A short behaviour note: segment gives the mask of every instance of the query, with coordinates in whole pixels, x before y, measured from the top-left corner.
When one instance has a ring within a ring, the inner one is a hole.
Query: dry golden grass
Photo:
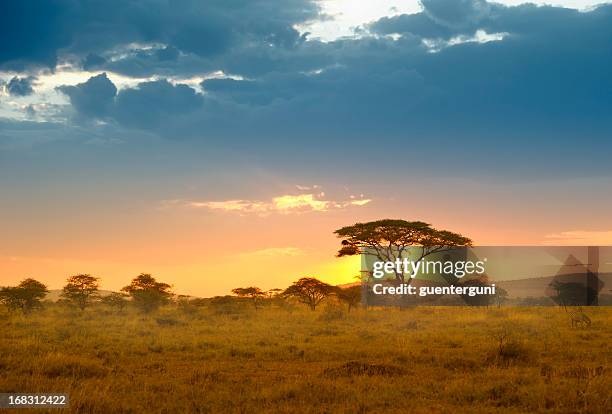
[[[29,317],[0,313],[0,392],[58,392],[70,394],[70,413],[162,413],[255,412],[318,413],[323,412],[506,413],[612,413],[610,364],[612,336],[612,308],[586,308],[593,322],[590,328],[572,328],[568,314],[559,308],[430,308],[357,310],[349,314],[335,307],[323,307],[314,312],[300,308],[267,307],[257,310],[247,306],[217,310],[205,308],[181,310],[171,306],[152,316],[142,316],[131,310],[122,315],[99,306],[77,314],[56,305]]]

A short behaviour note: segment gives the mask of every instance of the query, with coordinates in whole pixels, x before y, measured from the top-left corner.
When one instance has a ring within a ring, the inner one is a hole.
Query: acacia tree
[[[169,302],[172,295],[171,290],[170,292],[171,285],[161,282],[157,282],[155,278],[152,275],[143,273],[132,280],[130,285],[126,286],[121,290],[131,296],[134,304],[138,308],[145,313],[149,313],[156,310],[161,306]]]
[[[504,289],[498,286],[496,288],[496,293],[494,297],[498,307],[502,307],[500,306],[507,300],[508,296],[508,292]]]
[[[259,301],[261,298],[265,297],[265,293],[261,289],[257,287],[248,287],[244,288],[236,288],[230,291],[239,297],[245,298],[249,298],[252,300],[255,307],[257,309]]]
[[[348,286],[350,287],[344,288],[338,287],[335,292],[336,297],[342,302],[348,305],[348,311],[350,312],[352,308],[358,305],[361,300],[362,292],[362,288],[360,285]]]
[[[549,285],[555,290],[557,295],[551,298],[560,306],[563,306],[566,311],[568,306],[575,306],[590,305],[588,300],[589,296],[593,297],[593,293],[589,292],[589,288],[587,285],[577,282],[563,282],[556,280]]]
[[[272,299],[277,297],[283,293],[283,289],[279,288],[274,288],[264,292],[264,293],[268,299]]]
[[[42,307],[41,300],[47,295],[48,291],[47,287],[40,282],[30,278],[27,278],[14,287],[4,287],[0,289],[0,302],[6,305],[10,311],[21,310],[24,314],[28,314],[35,309]]]
[[[468,238],[456,233],[445,230],[439,230],[432,228],[430,224],[419,221],[409,221],[394,219],[384,219],[365,223],[357,223],[351,226],[342,227],[334,232],[338,238],[342,238],[341,247],[336,256],[338,257],[363,254],[373,256],[382,261],[397,261],[408,257],[410,247],[420,247],[418,256],[414,262],[419,262],[429,255],[449,250],[453,248],[472,245],[472,241]],[[395,269],[395,280],[400,283],[406,283],[406,274]],[[409,274],[407,284],[412,280]]]
[[[314,311],[319,303],[328,296],[334,293],[334,287],[315,278],[309,277],[303,277],[294,283],[283,292],[284,296],[297,298],[296,299],[300,302],[308,305],[310,309]]]
[[[491,285],[489,278],[485,274],[477,277],[468,277],[460,279],[456,284],[462,287],[485,287]],[[471,296],[465,292],[464,294],[460,295],[466,304],[470,306],[489,306],[491,302],[494,298],[489,295],[479,295]]]
[[[63,289],[61,296],[68,302],[78,307],[82,311],[96,299],[98,298],[99,278],[86,274],[80,274],[69,277],[66,285]]]

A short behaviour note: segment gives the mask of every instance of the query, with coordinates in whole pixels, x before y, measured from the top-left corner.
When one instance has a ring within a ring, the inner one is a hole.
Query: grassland
[[[349,313],[335,306],[323,306],[313,312],[303,308],[270,306],[257,310],[245,305],[229,308],[170,306],[153,315],[143,316],[130,309],[122,313],[98,305],[81,313],[53,304],[30,317],[0,311],[0,392],[62,392],[71,395],[70,413],[118,413],[299,412],[318,413],[322,412],[507,413],[612,413],[611,382],[612,308],[590,308],[585,310],[593,322],[590,328],[572,328],[567,312],[558,308],[460,308],[362,309]]]

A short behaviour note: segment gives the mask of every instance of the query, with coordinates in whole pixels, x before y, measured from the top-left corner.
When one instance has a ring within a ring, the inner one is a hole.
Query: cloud
[[[109,80],[106,73],[103,73],[93,77],[88,80],[75,86],[61,86],[56,89],[68,96],[73,107],[81,115],[98,118],[102,118],[110,115],[113,110],[114,101],[117,93],[117,89],[113,83]]]
[[[265,216],[273,213],[284,214],[296,214],[310,212],[325,212],[344,209],[353,206],[364,206],[373,200],[365,198],[351,198],[347,200],[335,200],[325,199],[325,193],[305,193],[307,194],[289,195],[282,195],[274,197],[270,200],[266,201],[262,200],[246,200],[238,199],[219,201],[172,200],[164,203],[166,206],[173,205],[179,205],[195,209],[205,209],[213,211],[236,213],[243,215],[252,214]]]
[[[34,3],[24,2],[10,2],[3,5],[0,15],[0,38],[9,40],[0,51],[0,63],[23,67],[30,64],[54,66],[61,53],[71,55],[101,54],[130,43],[162,43],[182,51],[206,57],[217,55],[226,51],[235,45],[247,42],[258,42],[286,47],[293,45],[300,38],[293,26],[316,16],[319,9],[312,0],[284,0],[281,6],[274,0],[240,0],[229,3],[225,0],[178,0],[170,2],[131,0],[110,0],[102,2],[91,1],[79,2],[60,0],[41,0]]]
[[[165,80],[140,83],[136,88],[128,88],[120,91],[116,98],[115,109],[115,119],[123,125],[145,129],[152,128],[164,122],[165,117],[179,116],[190,113],[203,105],[203,97],[192,88],[184,84],[174,85]]]
[[[369,199],[357,199],[359,200],[354,200],[350,201],[350,203],[351,205],[362,206],[367,204],[371,202],[373,200]]]
[[[21,77],[14,76],[7,84],[6,82],[5,88],[9,95],[14,96],[20,96],[18,97],[27,96],[33,94],[34,92],[32,85],[36,78],[30,76],[28,77]]]
[[[107,63],[107,60],[103,57],[94,53],[88,53],[82,63],[83,69],[87,71],[98,68]]]
[[[79,115],[90,118],[114,120],[121,125],[134,128],[147,129],[153,129],[174,116],[180,116],[189,113],[203,104],[203,97],[192,88],[184,84],[178,84],[174,85],[165,79],[140,83],[131,88],[125,88],[117,92],[117,88],[104,72],[82,83],[72,86],[61,86],[56,89],[68,96],[73,107]]]
[[[183,203],[187,206],[193,208],[204,208],[212,210],[218,210],[230,212],[249,213],[266,213],[270,211],[271,204],[259,201],[237,200],[227,200],[225,201],[190,201]]]
[[[455,0],[451,1],[445,0],[420,0],[424,9],[424,13],[434,21],[440,24],[451,27],[463,27],[467,25],[473,25],[489,13],[490,5],[484,0]]]
[[[2,48],[0,48],[0,64],[9,63],[14,68],[22,68],[28,64],[33,63],[53,66],[56,62],[56,53],[59,48],[67,44],[69,40],[62,25],[63,6],[71,2],[53,1],[43,1],[34,2],[20,1],[2,2],[0,13],[0,38],[4,39]]]
[[[606,231],[572,230],[574,231],[567,231],[546,235],[546,240],[543,241],[543,244],[552,245],[572,245],[583,246],[587,245],[592,246],[601,246],[612,245],[612,230]]]
[[[184,1],[168,6],[134,2],[88,3],[78,11],[57,14],[71,34],[60,48],[55,41],[48,45],[55,53],[61,50],[91,68],[149,80],[138,85],[118,86],[115,97],[107,82],[108,96],[86,88],[67,89],[75,112],[81,116],[70,119],[76,124],[84,118],[101,118],[128,132],[139,130],[167,138],[179,138],[206,149],[236,149],[283,163],[290,156],[316,155],[312,149],[324,149],[329,159],[363,161],[373,153],[409,151],[411,159],[402,168],[429,168],[426,160],[437,159],[437,170],[458,168],[524,172],[528,165],[555,174],[610,174],[604,155],[611,147],[612,119],[609,92],[612,88],[610,42],[612,34],[612,6],[604,5],[586,12],[549,6],[521,5],[513,8],[480,0],[425,0],[423,12],[380,19],[362,30],[359,36],[325,43],[302,36],[293,28],[296,23],[317,17],[318,9],[311,1],[289,0],[281,5],[271,0],[229,2],[219,0],[203,3]],[[200,85],[174,83],[172,79],[206,78]],[[205,75],[214,72],[225,74],[224,79],[207,79]],[[390,168],[391,164],[379,163],[380,168]],[[575,143],[581,142],[578,158]],[[60,1],[58,8],[70,7]]]
[[[322,188],[318,185],[311,185],[313,186],[307,185],[296,185],[295,187],[299,190],[301,191],[316,190]]]

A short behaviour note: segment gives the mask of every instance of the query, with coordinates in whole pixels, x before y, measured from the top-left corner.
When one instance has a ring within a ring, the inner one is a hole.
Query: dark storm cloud
[[[88,53],[82,63],[83,69],[88,71],[97,69],[107,62],[105,58],[101,56],[94,53]]]
[[[177,0],[169,2],[154,0],[110,0],[106,1],[88,0],[81,1],[67,0],[9,0],[0,3],[0,38],[9,39],[0,50],[0,64],[19,67],[29,64],[55,66],[59,51],[84,56],[89,53],[103,53],[126,44],[135,42],[162,43],[182,51],[206,57],[222,53],[237,44],[248,42],[263,42],[281,47],[292,47],[299,39],[299,35],[292,25],[317,16],[318,8],[309,0],[285,0],[281,3],[274,0],[240,0],[229,2],[225,0]]]
[[[115,121],[122,126],[147,130],[155,129],[164,124],[171,124],[173,118],[179,118],[202,106],[203,97],[190,87],[183,84],[173,85],[166,80],[162,80],[140,83],[136,87],[124,89],[118,92],[116,87],[108,78],[105,72],[75,86],[62,86],[57,89],[68,96],[73,107],[79,116],[85,118]]]
[[[16,68],[22,68],[28,64],[33,63],[51,66],[55,66],[57,50],[67,44],[69,40],[67,30],[62,27],[66,19],[66,14],[69,4],[73,2],[58,0],[41,1],[31,0],[10,0],[0,2],[0,39],[2,39],[2,47],[0,47],[0,64],[9,63],[9,67]]]
[[[442,25],[453,27],[463,27],[477,22],[489,13],[490,7],[488,3],[484,0],[456,0],[452,1],[444,0],[420,0],[424,10],[423,14]]]
[[[486,164],[494,159],[486,155],[503,151],[505,157],[528,157],[538,154],[554,168],[562,168],[576,142],[581,142],[580,154],[598,157],[612,149],[609,137],[612,132],[612,76],[612,6],[602,6],[586,13],[557,7],[526,5],[510,7],[478,0],[424,0],[422,13],[384,18],[367,27],[375,35],[326,43],[301,37],[292,25],[317,14],[310,2],[293,0],[280,3],[270,0],[228,2],[183,2],[153,7],[147,2],[88,3],[75,12],[57,14],[63,18],[80,16],[63,48],[78,55],[86,67],[116,72],[129,76],[182,79],[218,70],[236,76],[232,79],[210,79],[203,82],[204,95],[185,85],[176,85],[162,79],[117,91],[108,78],[100,75],[81,85],[61,88],[80,117],[103,119],[124,130],[145,131],[169,138],[191,138],[212,146],[229,142],[250,147],[253,153],[320,146],[330,153],[344,151],[347,147],[406,148],[419,152],[426,148],[436,153],[438,158],[449,159],[452,154],[469,154],[475,162]],[[480,43],[473,37],[478,30],[491,34],[504,33],[503,40]],[[49,39],[51,50],[59,50],[58,37]],[[160,43],[146,49],[128,42]],[[436,50],[429,49],[424,40],[435,41]],[[33,54],[40,61],[50,53]],[[402,34],[398,40],[385,35]]]
[[[370,25],[370,29],[379,34],[386,34],[397,33],[404,34],[409,33],[426,38],[448,38],[456,34],[467,33],[473,34],[475,30],[479,28],[481,21],[491,15],[492,11],[507,9],[503,6],[496,4],[490,4],[483,0],[422,0],[423,11],[415,14],[386,17]]]
[[[510,7],[494,3],[488,3],[482,0],[428,0],[422,2],[425,9],[421,13],[382,18],[368,26],[373,32],[381,35],[392,34],[410,34],[424,38],[440,38],[448,40],[451,36],[464,35],[472,35],[479,29],[491,33],[504,32],[519,36],[533,36],[532,40],[545,39],[550,42],[547,46],[561,49],[565,40],[574,39],[572,43],[579,42],[584,46],[588,45],[589,38],[583,35],[593,36],[609,41],[611,10],[611,5],[602,5],[592,11],[584,12],[566,8],[528,4]]]
[[[162,49],[158,49],[155,53],[155,56],[161,61],[176,61],[180,55],[179,51],[176,47],[170,46],[168,46]]]
[[[203,82],[204,97],[185,85],[175,86],[163,81],[121,91],[113,101],[113,112],[107,115],[123,126],[156,130],[162,135],[176,128],[179,117],[181,135],[209,139],[211,135],[262,134],[264,141],[297,134],[312,136],[316,134],[339,138],[349,133],[357,140],[368,135],[382,133],[395,139],[410,139],[430,134],[481,141],[483,134],[530,141],[535,134],[543,147],[585,128],[592,130],[591,140],[612,130],[612,121],[609,117],[612,80],[608,75],[612,64],[612,6],[603,6],[586,14],[562,8],[529,6],[509,7],[477,1],[453,3],[453,7],[444,10],[441,0],[423,2],[426,10],[414,15],[381,20],[371,26],[378,34],[403,33],[401,39],[377,38],[343,39],[329,43],[314,41],[300,42],[289,48],[265,46],[258,44],[236,44],[231,50],[203,61],[193,58],[186,67],[185,56],[172,49],[155,49],[140,52],[128,60],[134,67],[153,68],[166,75],[193,75],[198,67],[244,76],[245,80],[229,79],[211,79]],[[456,35],[473,36],[476,30],[508,33],[503,40],[484,43],[471,42],[445,47],[443,42]],[[421,41],[431,35],[442,40],[441,50],[433,54]]]
[[[74,86],[61,86],[57,89],[69,97],[71,104],[78,113],[86,116],[100,118],[107,116],[112,112],[115,96],[117,93],[117,88],[108,78],[105,72],[92,78],[85,82]]]
[[[16,76],[12,78],[6,83],[5,88],[9,95],[16,96],[26,96],[30,95],[34,92],[32,84],[35,79],[34,77],[16,77]]]
[[[181,117],[189,114],[196,109],[202,106],[203,97],[190,87],[183,84],[173,85],[164,79],[157,81],[140,83],[137,88],[122,90],[117,96],[115,104],[115,118],[123,125],[145,129],[152,129],[166,122],[170,123],[173,117]]]
[[[612,129],[612,120],[606,115],[611,109],[612,78],[608,74],[612,68],[612,6],[604,6],[586,13],[555,7],[538,7],[531,5],[508,7],[477,2],[462,2],[462,8],[441,10],[440,1],[425,2],[426,10],[416,15],[396,17],[393,30],[382,30],[392,19],[383,19],[372,26],[381,34],[398,33],[406,34],[401,40],[375,39],[341,40],[327,44],[308,42],[293,53],[294,59],[286,62],[283,53],[242,61],[229,55],[224,62],[233,73],[241,74],[240,66],[251,75],[249,81],[215,80],[204,81],[204,87],[213,98],[234,102],[265,115],[260,118],[265,129],[281,128],[289,118],[296,130],[317,129],[322,133],[344,131],[362,132],[385,128],[385,133],[408,138],[426,132],[433,132],[469,135],[477,132],[495,135],[512,134],[525,137],[544,133],[539,139],[553,146],[555,130],[562,135],[585,128],[595,132],[589,137],[602,136]],[[444,48],[443,42],[457,35],[473,36],[477,30],[506,33],[504,40],[485,43],[470,42]],[[442,50],[434,54],[422,44],[424,24],[413,26],[414,21],[422,23],[428,20],[432,34],[442,39]],[[316,72],[305,62],[299,67],[302,56],[312,56],[322,70]]]

